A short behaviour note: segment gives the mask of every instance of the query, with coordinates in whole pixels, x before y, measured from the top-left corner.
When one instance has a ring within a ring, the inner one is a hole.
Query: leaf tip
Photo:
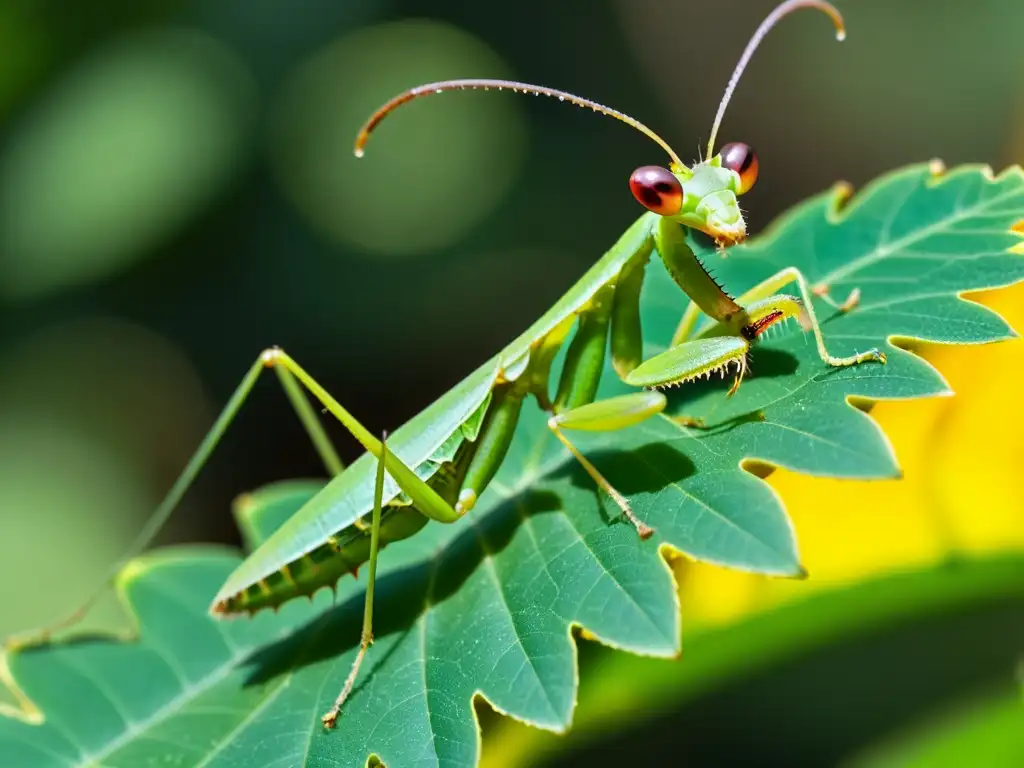
[[[0,716],[9,717],[33,725],[41,725],[45,720],[43,713],[28,696],[18,683],[10,667],[8,651],[0,651],[0,687],[5,688],[16,701],[15,706],[0,701]]]
[[[150,569],[150,564],[140,557],[127,562],[117,575],[116,579],[118,586],[125,587],[132,582],[142,578]]]
[[[1020,242],[1009,248],[1009,253],[1017,255],[1024,255],[1024,219],[1021,219],[1012,225],[1010,229],[1011,233],[1019,236],[1022,238]]]
[[[854,186],[849,182],[841,180],[833,185],[831,192],[831,198],[829,202],[829,214],[834,219],[838,217],[847,206],[854,194],[855,190]]]

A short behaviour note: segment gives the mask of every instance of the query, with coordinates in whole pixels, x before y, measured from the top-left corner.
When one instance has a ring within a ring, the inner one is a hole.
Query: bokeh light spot
[[[201,208],[221,189],[243,156],[254,93],[250,78],[226,48],[208,38],[184,31],[157,31],[131,36],[102,50],[48,93],[15,130],[0,159],[0,295],[10,299],[33,298],[53,290],[102,278],[151,251]]]
[[[526,132],[519,97],[506,93],[454,92],[410,103],[383,123],[369,144],[365,158],[357,161],[352,152],[355,135],[366,118],[390,97],[410,87],[427,82],[458,77],[509,77],[508,69],[492,50],[472,35],[446,24],[422,20],[397,22],[360,30],[333,43],[301,66],[286,87],[280,105],[276,148],[277,170],[294,203],[317,229],[339,242],[381,255],[404,256],[428,253],[453,243],[498,205],[514,181],[524,156]]]
[[[33,586],[6,592],[0,623],[0,637],[59,619],[85,598],[132,540],[185,463],[211,421],[211,409],[196,372],[179,350],[161,337],[136,326],[110,319],[89,319],[49,326],[6,350],[0,376],[0,559],[11,584],[22,578]],[[83,627],[110,629],[128,626],[111,589]]]
[[[6,637],[61,618],[83,599],[130,543],[139,511],[151,508],[154,500],[143,477],[133,472],[108,445],[74,425],[63,425],[38,412],[26,411],[5,414],[0,421],[0,513],[4,534],[0,547],[6,577],[16,583],[21,580],[32,587],[6,593],[0,624],[0,636]],[[128,625],[110,598],[88,620],[86,627],[111,629]]]

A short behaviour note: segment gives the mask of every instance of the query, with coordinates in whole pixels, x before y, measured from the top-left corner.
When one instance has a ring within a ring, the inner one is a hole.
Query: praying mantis
[[[354,153],[361,158],[372,131],[393,111],[414,99],[456,90],[496,89],[552,97],[614,118],[645,134],[669,154],[669,165],[636,168],[628,181],[634,197],[647,210],[554,306],[517,338],[390,436],[376,438],[283,349],[267,348],[251,366],[199,447],[131,548],[129,558],[142,550],[161,528],[229,426],[263,371],[273,370],[333,479],[252,553],[227,578],[209,609],[216,616],[251,614],[334,585],[343,576],[369,564],[361,642],[342,692],[321,718],[326,728],[334,727],[373,639],[373,594],[378,553],[386,544],[412,536],[431,520],[446,524],[457,522],[473,508],[506,458],[524,401],[531,396],[547,414],[550,431],[617,507],[643,540],[651,537],[655,521],[639,520],[627,500],[579,450],[567,434],[576,431],[618,432],[664,412],[668,403],[663,389],[717,373],[736,373],[727,397],[736,391],[747,372],[747,351],[769,327],[793,317],[814,337],[822,364],[833,368],[887,360],[877,348],[845,357],[829,354],[811,299],[816,295],[840,311],[852,311],[860,296],[856,289],[841,305],[829,298],[827,286],[812,286],[797,268],[787,268],[736,298],[716,282],[686,242],[687,228],[704,233],[724,249],[743,240],[748,232],[737,200],[757,182],[758,156],[745,144],[731,143],[714,152],[719,127],[738,81],[761,40],[780,19],[803,7],[827,13],[840,40],[846,35],[841,14],[826,0],[785,0],[766,17],[750,39],[730,79],[712,125],[705,159],[688,168],[661,137],[639,121],[606,106],[553,88],[501,80],[453,80],[418,86],[395,96],[370,117],[357,136]],[[639,302],[646,267],[655,252],[689,301],[668,349],[644,361]],[[352,465],[343,468],[302,386],[367,450]],[[595,399],[608,354],[617,377],[638,391],[601,400]],[[17,647],[46,640],[56,630],[73,624],[91,607],[98,593],[65,620],[8,644]],[[553,398],[550,392],[554,359],[564,348],[565,356]],[[672,417],[689,428],[700,429],[698,420]],[[797,287],[798,296],[776,292],[791,283]],[[122,568],[127,557],[112,569],[105,584]],[[697,330],[701,314],[714,321]]]

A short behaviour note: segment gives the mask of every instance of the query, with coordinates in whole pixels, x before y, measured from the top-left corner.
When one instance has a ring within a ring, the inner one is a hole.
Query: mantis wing
[[[358,519],[372,510],[377,460],[372,454],[364,453],[306,504],[267,540],[245,559],[226,581],[215,599],[214,604],[231,597],[282,569],[323,544],[329,537],[350,526]],[[429,460],[484,404],[499,374],[498,360],[495,356],[390,436],[387,448],[421,476],[433,474],[426,466]],[[401,491],[391,477],[386,476],[383,499],[385,505],[394,500]]]

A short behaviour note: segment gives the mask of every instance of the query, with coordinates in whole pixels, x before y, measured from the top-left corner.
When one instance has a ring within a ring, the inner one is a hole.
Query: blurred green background
[[[625,183],[633,167],[665,161],[659,148],[618,123],[547,100],[492,93],[458,93],[414,103],[379,130],[361,162],[351,155],[351,141],[366,115],[397,91],[432,79],[504,76],[570,90],[632,114],[658,130],[687,160],[702,146],[732,65],[773,0],[620,0],[514,3],[390,0],[93,0],[88,3],[0,0],[0,350],[0,590],[0,635],[41,623],[74,605],[131,538],[174,478],[251,361],[267,345],[282,345],[373,430],[393,429],[460,379],[546,309],[640,213]],[[769,36],[737,91],[719,140],[751,143],[761,157],[761,179],[743,203],[754,234],[782,210],[841,179],[859,185],[898,165],[940,157],[949,165],[981,161],[999,169],[1024,159],[1024,7],[1019,0],[846,0],[847,42],[837,45],[823,16],[801,11]],[[827,764],[981,686],[1012,684],[1012,655],[1024,651],[1021,613],[1000,603],[983,615],[948,616],[945,633],[913,630],[989,659],[928,696],[908,677],[883,724],[869,705],[836,710],[825,748],[810,748],[797,738],[835,688],[784,688],[787,680],[834,674],[893,681],[918,646],[910,628],[870,639],[881,646],[813,658],[767,682],[703,703],[732,727],[710,732],[666,699],[647,760],[691,745],[690,763],[714,765],[741,759],[744,724],[788,695],[791,709],[769,754],[792,764]],[[997,461],[1022,454],[1011,374],[960,398],[979,418],[900,406],[883,411],[886,427],[909,436],[896,449],[913,462],[925,440],[954,452],[918,458],[917,492],[984,526],[968,548],[985,551],[1023,548],[1024,493],[1009,462],[988,482],[975,482],[995,464],[964,465],[954,451],[980,445]],[[274,383],[260,387],[160,542],[239,540],[227,510],[234,495],[276,479],[323,474],[315,454]],[[860,547],[835,582],[846,583],[895,568],[923,567],[948,556],[949,540],[894,525],[889,532],[902,546]],[[706,620],[731,621],[753,609],[734,595],[747,590],[717,575],[683,584]],[[840,534],[826,519],[801,520],[799,503],[821,508],[829,485],[785,477],[773,480],[793,500],[801,542]],[[934,353],[942,371],[958,370],[964,385],[995,378],[976,350]],[[870,502],[890,523],[911,509],[905,499],[883,495]],[[110,599],[90,619],[90,627],[126,625]],[[1007,405],[1001,429],[977,431],[999,396]],[[943,460],[964,483],[942,488],[928,468]],[[1022,370],[1020,345],[1008,344],[998,365]],[[999,306],[1020,327],[1021,291]],[[638,735],[610,727],[603,738],[622,747]],[[937,661],[917,675],[927,682],[947,666]],[[344,458],[358,453],[337,429]],[[834,545],[824,563],[845,557]],[[960,429],[941,442],[939,429]]]

